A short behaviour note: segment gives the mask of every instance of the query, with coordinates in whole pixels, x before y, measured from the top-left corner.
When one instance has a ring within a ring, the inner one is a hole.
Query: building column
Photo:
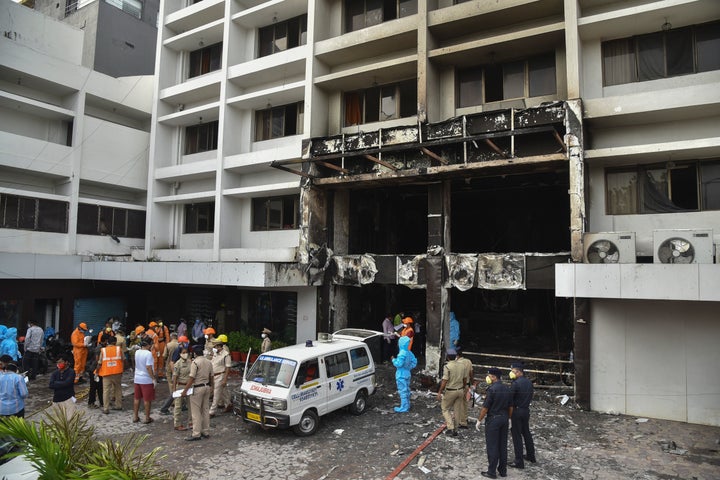
[[[580,39],[578,27],[578,18],[580,14],[580,8],[578,4],[578,0],[564,0],[566,60],[567,99],[577,99],[581,98],[581,85],[582,69]]]
[[[451,185],[449,181],[433,184],[428,187],[428,248],[427,257],[424,263],[426,291],[426,356],[425,369],[430,374],[438,374],[443,357],[444,343],[449,336],[449,291],[445,288],[444,267],[444,253],[450,249],[450,199]]]

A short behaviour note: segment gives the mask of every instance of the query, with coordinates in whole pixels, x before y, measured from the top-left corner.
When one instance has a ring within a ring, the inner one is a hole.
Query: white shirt
[[[151,351],[143,349],[139,349],[135,355],[135,360],[134,383],[139,384],[152,384],[154,379],[149,374],[147,370],[147,366],[154,366],[154,360]]]

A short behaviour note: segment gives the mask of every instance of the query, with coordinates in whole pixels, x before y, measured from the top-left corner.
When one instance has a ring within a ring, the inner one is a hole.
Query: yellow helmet
[[[228,338],[227,335],[223,334],[221,334],[216,337],[216,342],[222,343],[226,343],[228,342]]]

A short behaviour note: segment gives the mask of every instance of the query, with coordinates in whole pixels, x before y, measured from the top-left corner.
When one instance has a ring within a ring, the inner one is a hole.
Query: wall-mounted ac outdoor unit
[[[654,263],[677,264],[708,263],[713,263],[714,259],[714,252],[713,235],[711,229],[680,229],[676,230],[653,230]]]
[[[636,257],[635,232],[599,232],[597,233],[585,233],[583,237],[584,257],[584,263],[604,264],[627,263],[636,263]]]

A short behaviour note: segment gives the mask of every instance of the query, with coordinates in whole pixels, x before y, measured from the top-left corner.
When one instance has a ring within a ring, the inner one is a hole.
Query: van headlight
[[[270,398],[272,399],[264,400],[265,405],[270,408],[277,410],[283,411],[287,409],[287,400],[283,399],[275,398]]]

